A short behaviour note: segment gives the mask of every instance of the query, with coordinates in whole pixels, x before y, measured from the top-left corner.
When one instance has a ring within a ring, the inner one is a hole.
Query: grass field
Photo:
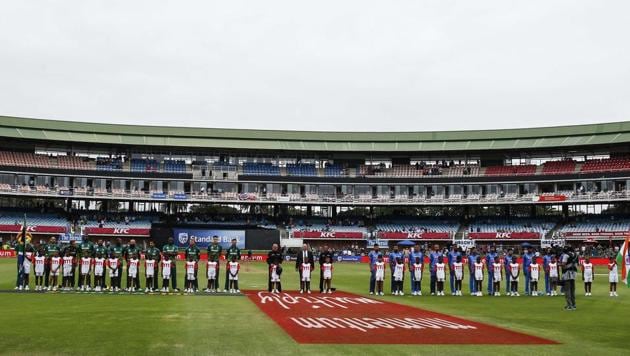
[[[452,352],[460,355],[487,352],[498,354],[526,354],[621,355],[627,353],[630,333],[630,290],[620,283],[618,298],[608,298],[608,286],[605,268],[599,267],[597,273],[592,297],[583,297],[581,280],[578,284],[578,310],[574,312],[563,311],[563,297],[460,297],[414,297],[407,295],[400,297],[381,297],[387,300],[491,324],[558,341],[561,345],[529,346],[505,346],[329,345],[299,345],[244,296],[161,296],[69,294],[0,293],[0,354],[7,354],[230,354],[267,354],[271,351],[281,355],[312,354],[341,355],[392,354],[414,355]],[[366,295],[368,283],[367,264],[337,264],[333,284],[337,289]],[[247,263],[241,271],[241,289],[262,289],[266,287],[266,263]],[[15,282],[15,259],[0,259],[0,290],[12,290]],[[287,289],[297,288],[297,273],[286,267],[282,284]],[[183,268],[179,268],[178,282],[183,280]],[[423,290],[428,290],[428,281],[424,280]]]

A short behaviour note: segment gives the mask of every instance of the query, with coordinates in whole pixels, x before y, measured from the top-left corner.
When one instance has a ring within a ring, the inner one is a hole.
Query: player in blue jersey
[[[525,295],[529,295],[530,293],[530,276],[529,267],[532,261],[533,254],[528,248],[524,248],[522,258],[522,264],[523,274],[525,278]]]
[[[496,247],[494,245],[490,247],[490,251],[486,255],[485,260],[485,264],[487,268],[488,272],[488,280],[487,289],[488,295],[494,295],[494,272],[492,266],[496,259],[498,255],[496,251]]]

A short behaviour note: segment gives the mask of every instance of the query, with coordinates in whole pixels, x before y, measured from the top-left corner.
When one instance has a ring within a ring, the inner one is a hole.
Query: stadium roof
[[[522,149],[559,149],[579,146],[630,143],[630,122],[622,122],[582,125],[533,128],[461,131],[405,132],[336,132],[197,128],[90,123],[0,116],[0,137],[64,143],[147,146],[266,150],[353,152],[414,152],[447,151],[513,150]]]

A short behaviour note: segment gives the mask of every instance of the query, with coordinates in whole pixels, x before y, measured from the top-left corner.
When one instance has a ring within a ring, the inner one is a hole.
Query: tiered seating
[[[543,168],[542,173],[545,174],[566,174],[575,172],[576,162],[572,160],[564,160],[560,161],[548,161],[543,164]]]
[[[152,159],[131,159],[130,165],[131,171],[136,172],[157,172],[159,169],[159,161]]]
[[[45,168],[49,166],[49,161],[48,156],[36,155],[31,153],[19,152],[10,152],[2,151],[0,154],[0,165],[12,166],[29,167],[36,167]]]
[[[625,170],[630,170],[630,158],[610,158],[612,159],[590,160],[587,161],[582,165],[581,170],[583,172],[610,171]]]
[[[117,158],[112,159],[106,158],[98,158],[96,162],[96,168],[97,170],[106,171],[121,171],[123,166],[123,163],[121,159]]]
[[[540,233],[542,236],[552,229],[556,225],[555,221],[533,218],[478,218],[470,224],[469,232],[487,232],[491,233],[504,232],[531,232]]]
[[[566,224],[560,230],[561,233],[586,232],[630,232],[630,218],[626,217],[606,216],[601,216],[587,215],[579,217],[574,221]]]
[[[317,231],[340,232],[359,232],[367,234],[368,231],[366,227],[356,226],[345,226],[331,225],[320,223],[311,223],[313,224],[297,226],[293,230],[302,231]]]
[[[338,165],[327,165],[325,168],[325,176],[331,177],[339,176],[343,176],[344,174],[342,166]]]
[[[441,171],[439,167],[424,168],[414,165],[394,165],[390,168],[386,168],[383,166],[377,166],[361,165],[359,169],[360,175],[369,176],[398,177],[417,177],[427,175],[440,175]]]
[[[27,213],[27,226],[67,226],[68,223],[66,219],[52,214]],[[24,217],[24,214],[14,213],[0,213],[0,225],[22,225]]]
[[[185,173],[186,171],[186,162],[182,160],[165,160],[163,164],[163,168],[165,172],[172,173]]]
[[[93,170],[95,166],[93,166],[88,158],[73,156],[57,156],[57,161],[60,168],[68,169],[87,170]]]
[[[280,170],[278,166],[273,165],[270,163],[245,163],[243,166],[243,175],[264,175],[273,176],[280,175]]]
[[[287,164],[286,170],[288,175],[293,176],[317,176],[317,171],[314,164]]]
[[[537,165],[515,165],[513,166],[490,166],[486,168],[485,173],[486,176],[516,175],[534,175],[536,172]]]
[[[446,220],[428,219],[424,220],[401,220],[393,222],[383,223],[377,223],[375,227],[375,231],[390,232],[442,232],[455,233],[459,227],[459,223],[451,220]]]
[[[479,167],[477,166],[451,166],[448,170],[448,176],[477,176],[479,173]]]
[[[112,221],[103,220],[99,221],[95,220],[90,220],[86,222],[85,227],[92,227],[115,228],[150,228],[152,223],[151,219],[147,218],[132,218],[127,221],[120,221],[110,220]]]
[[[391,169],[387,173],[387,171],[382,175],[395,176],[420,176],[424,175],[424,170],[419,167],[415,166],[407,165],[392,165]],[[381,175],[380,173],[376,175]]]

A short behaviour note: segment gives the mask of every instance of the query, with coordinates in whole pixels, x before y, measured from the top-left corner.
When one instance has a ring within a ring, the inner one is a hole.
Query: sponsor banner
[[[173,198],[177,200],[184,200],[188,199],[187,195],[184,193],[175,193],[177,194],[173,194]]]
[[[380,240],[376,239],[378,240],[368,240],[367,242],[367,246],[371,248],[372,247],[373,247],[375,243],[381,248],[388,248],[389,246],[389,242],[386,240]]]
[[[557,202],[566,201],[567,197],[564,195],[557,194],[559,195],[544,195],[534,196],[533,201],[544,202]]]
[[[472,248],[476,245],[474,240],[466,239],[462,239],[464,240],[456,240],[454,241],[455,245],[462,248],[463,249],[470,249]]]
[[[241,261],[254,261],[263,262],[267,260],[267,254],[252,254],[251,258],[252,259],[248,258],[247,254],[242,253],[241,256]],[[185,252],[179,252],[177,256],[178,261],[179,260],[185,260]],[[203,260],[207,260],[207,253],[204,253],[200,254],[200,259]],[[221,255],[221,260],[225,261],[225,255]]]
[[[245,292],[249,299],[255,304],[297,342],[303,344],[497,344],[508,345],[557,344],[554,341],[460,318],[399,304],[364,297],[357,295],[341,292],[325,296],[307,296],[294,292],[274,294],[266,292],[252,292]]]
[[[238,199],[241,200],[247,200],[254,201],[258,199],[257,195],[254,193],[242,193],[238,195]]]
[[[624,237],[624,238],[630,234],[630,231],[612,231],[608,232],[602,231],[596,232],[566,232],[562,234],[566,237],[606,237],[604,238],[613,237]]]
[[[546,239],[542,238],[540,242],[541,242],[541,247],[544,248],[554,247],[555,246],[562,247],[565,245],[565,241],[562,239]]]
[[[12,258],[16,257],[16,253],[15,250],[0,250],[0,258]]]
[[[377,237],[381,239],[392,239],[396,240],[415,239],[436,240],[447,239],[451,238],[447,232],[393,232],[378,232]]]
[[[67,233],[59,236],[59,241],[62,242],[66,242],[75,241],[79,242],[83,240],[83,238],[81,234],[73,234]]]
[[[361,256],[354,256],[342,255],[339,255],[335,257],[338,262],[361,262]]]
[[[280,196],[275,199],[279,202],[289,202],[290,200],[291,199],[287,196]]]
[[[109,228],[89,227],[85,227],[82,232],[86,235],[110,235],[131,236],[150,237],[150,228]]]
[[[315,239],[328,238],[351,239],[362,239],[365,235],[361,232],[354,232],[342,231],[344,232],[336,231],[293,231],[292,233],[294,238]]]
[[[61,189],[57,190],[57,192],[59,195],[68,196],[72,195],[72,192],[68,189]]]
[[[190,240],[195,240],[197,246],[201,249],[206,249],[211,243],[216,235],[219,243],[224,250],[231,246],[231,239],[237,239],[237,248],[244,249],[245,247],[245,230],[227,230],[205,229],[183,228],[173,228],[173,234],[176,245],[183,248],[188,247]]]
[[[67,226],[40,226],[34,225],[32,226],[27,226],[27,232],[34,234],[57,234],[66,233],[67,230]],[[0,233],[17,233],[22,231],[22,225],[17,225],[0,225]]]
[[[167,196],[167,194],[163,192],[155,192],[151,194],[151,198],[156,199],[165,199]]]
[[[504,239],[519,240],[536,240],[540,238],[540,234],[532,232],[472,232],[468,234],[468,238],[473,240],[477,239],[482,240],[500,240]]]

